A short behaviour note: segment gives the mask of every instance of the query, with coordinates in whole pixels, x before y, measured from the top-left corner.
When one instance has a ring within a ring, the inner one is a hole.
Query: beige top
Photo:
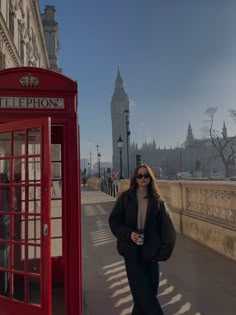
[[[143,230],[145,225],[146,215],[147,211],[148,199],[144,197],[147,195],[145,191],[143,191],[137,190],[138,209],[137,227],[139,229]]]

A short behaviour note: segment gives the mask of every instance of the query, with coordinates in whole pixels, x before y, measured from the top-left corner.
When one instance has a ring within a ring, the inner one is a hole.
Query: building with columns
[[[0,0],[0,70],[8,68],[23,66],[31,66],[40,67],[56,71],[60,71],[57,65],[59,44],[58,37],[58,26],[55,20],[55,15],[56,11],[54,6],[46,6],[43,14],[41,16],[40,8],[38,0]]]
[[[128,177],[128,159],[130,143],[129,132],[129,126],[126,115],[125,111],[129,111],[129,98],[124,89],[123,82],[119,69],[118,68],[117,76],[115,82],[115,86],[111,101],[111,110],[112,132],[112,144],[113,154],[112,158],[113,168],[114,171],[120,171],[120,154],[117,141],[120,136],[123,141],[122,158],[123,177]]]
[[[45,38],[49,61],[50,65],[50,69],[53,70],[58,71],[58,54],[60,46],[59,42],[58,33],[58,24],[56,21],[56,10],[54,6],[46,6],[45,9],[44,13],[41,15]]]

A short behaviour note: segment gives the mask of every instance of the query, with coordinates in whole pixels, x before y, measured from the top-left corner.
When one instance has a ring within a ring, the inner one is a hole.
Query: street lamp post
[[[99,152],[97,158],[98,156],[98,177],[102,177],[100,175],[100,165],[101,155]]]
[[[92,163],[91,152],[88,154],[90,155],[89,166],[89,175],[91,178],[91,173]]]
[[[127,139],[126,137],[127,143],[127,176],[129,179],[129,138],[130,134],[129,125],[129,115],[130,113],[128,109],[125,109],[124,112],[126,119],[126,135]]]
[[[99,164],[98,162],[98,158],[99,150],[98,151],[99,145],[98,144],[96,145],[97,151],[97,168]],[[99,173],[99,170],[98,171]]]
[[[90,163],[88,161],[88,177],[90,177]]]
[[[180,156],[180,171],[182,174],[182,163],[183,165],[182,160],[182,148],[181,147],[179,148],[180,152],[179,150]]]
[[[122,172],[123,171],[122,168],[122,153],[123,145],[123,141],[121,137],[121,134],[119,138],[117,141],[118,146],[120,155],[120,177],[118,178],[123,179]]]

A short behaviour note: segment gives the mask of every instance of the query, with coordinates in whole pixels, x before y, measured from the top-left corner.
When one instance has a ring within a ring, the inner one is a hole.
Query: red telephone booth
[[[17,314],[34,315],[82,315],[81,247],[81,218],[79,148],[77,108],[77,83],[61,74],[40,68],[24,67],[26,68],[14,68],[0,71],[0,311],[1,315],[13,315]]]

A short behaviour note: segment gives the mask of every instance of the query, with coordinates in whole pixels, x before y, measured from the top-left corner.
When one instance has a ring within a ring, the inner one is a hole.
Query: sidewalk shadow
[[[130,291],[126,274],[125,266],[123,260],[118,260],[108,265],[105,265],[102,269],[103,274],[106,279],[107,286],[108,288],[109,296],[113,301],[113,305],[120,315],[127,315],[131,314],[133,303],[132,297]],[[199,312],[192,310],[191,302],[186,300],[183,294],[180,293],[170,282],[167,277],[160,272],[160,279],[159,292],[158,297],[161,303],[165,315],[206,315]]]

